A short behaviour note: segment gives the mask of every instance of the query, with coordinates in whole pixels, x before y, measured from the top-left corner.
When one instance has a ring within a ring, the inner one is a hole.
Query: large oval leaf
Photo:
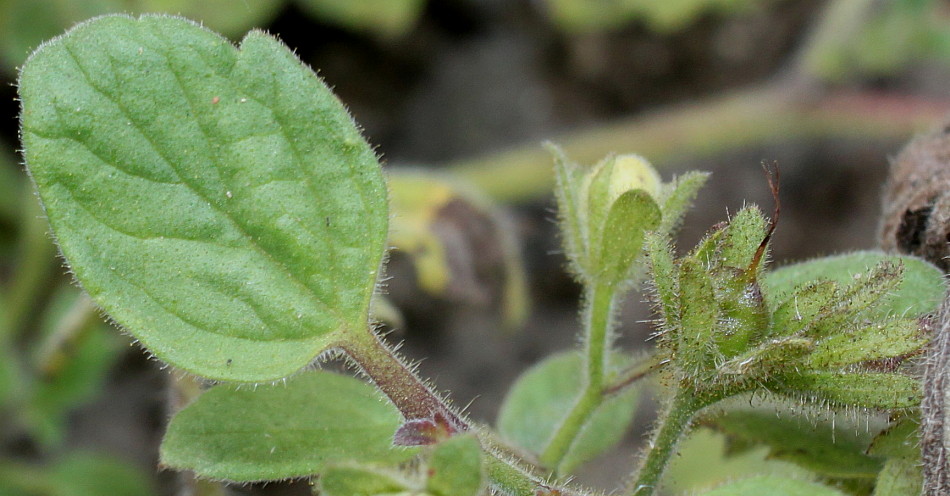
[[[902,264],[904,268],[903,279],[897,289],[884,300],[887,304],[877,305],[874,311],[878,315],[894,315],[915,316],[936,310],[937,304],[941,301],[946,290],[946,283],[940,270],[922,259],[910,256],[889,254],[871,251],[863,251],[816,259],[779,268],[766,274],[762,282],[763,288],[769,296],[776,295],[768,300],[772,304],[779,304],[798,287],[816,279],[831,280],[844,287],[856,282],[863,275],[880,263],[887,261]]]
[[[402,419],[391,403],[381,401],[373,387],[354,378],[321,371],[313,371],[296,376],[285,384],[240,389],[226,385],[213,388],[172,418],[161,446],[161,463],[172,468],[193,470],[201,476],[236,481],[270,480],[306,476],[320,472],[327,464],[349,461],[363,462],[398,463],[412,457],[416,450],[392,446],[392,436]]]
[[[387,227],[386,189],[376,158],[340,102],[283,44],[261,32],[250,33],[237,48],[214,33],[181,18],[106,16],[85,23],[41,47],[24,66],[20,80],[22,134],[25,157],[61,249],[76,276],[95,301],[161,359],[201,376],[224,380],[261,381],[287,376],[306,364],[347,332],[365,332],[368,308],[384,249]]]

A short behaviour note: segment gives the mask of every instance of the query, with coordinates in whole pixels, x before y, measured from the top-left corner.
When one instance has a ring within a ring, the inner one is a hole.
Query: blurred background
[[[579,163],[593,164],[609,153],[639,153],[655,164],[666,178],[692,168],[714,172],[681,233],[680,250],[689,249],[707,229],[750,201],[771,212],[772,202],[760,163],[777,161],[782,173],[782,216],[773,243],[773,260],[779,265],[814,256],[874,247],[880,192],[889,159],[916,133],[940,124],[950,110],[950,2],[933,0],[207,0],[0,0],[0,495],[188,494],[225,494],[220,487],[196,487],[167,472],[156,472],[157,446],[171,409],[167,389],[171,375],[102,319],[73,286],[52,245],[17,152],[16,69],[36,46],[80,21],[105,13],[168,12],[194,19],[238,42],[249,29],[264,29],[283,40],[332,87],[364,129],[392,177],[396,213],[386,306],[378,310],[407,355],[422,360],[421,371],[481,422],[492,423],[508,386],[531,362],[576,344],[578,287],[566,272],[553,219],[551,157],[540,144],[551,139]],[[764,467],[763,452],[747,453],[742,461],[722,460],[723,440],[702,432],[671,471],[670,494],[709,484],[716,465],[728,476]],[[579,482],[611,490],[630,469],[637,445],[653,414],[647,401],[633,429],[616,450],[580,473]],[[621,344],[630,350],[647,346],[649,306],[634,292],[622,310]],[[226,489],[235,494],[309,494],[305,483]],[[430,202],[426,188],[450,189],[451,204]],[[437,260],[422,248],[440,246]]]

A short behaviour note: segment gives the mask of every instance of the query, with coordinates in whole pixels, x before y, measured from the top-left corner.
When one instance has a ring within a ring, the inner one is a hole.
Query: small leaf
[[[884,316],[888,315],[915,316],[934,311],[946,292],[946,283],[940,270],[919,258],[866,251],[831,257],[822,258],[787,266],[770,272],[763,277],[762,286],[767,295],[791,294],[799,286],[818,279],[836,281],[842,288],[855,283],[855,275],[864,274],[871,268],[885,261],[905,266],[903,280],[895,290],[890,291],[889,296],[874,308],[874,315]],[[773,301],[784,301],[776,297]]]
[[[579,188],[582,181],[583,173],[578,165],[570,161],[561,149],[554,144],[548,143],[546,147],[554,156],[555,162],[555,176],[556,180],[555,195],[557,199],[559,222],[566,254],[574,272],[579,275],[583,273],[583,268],[587,266],[587,240],[586,219],[582,217],[581,201]]]
[[[729,483],[709,492],[702,493],[702,496],[760,496],[764,495],[775,496],[845,496],[845,493],[819,483],[779,476],[762,475]]]
[[[730,267],[744,269],[749,266],[766,233],[766,221],[758,207],[750,206],[741,210],[731,219],[722,236],[719,249],[719,265],[723,267]]]
[[[366,31],[386,37],[395,37],[405,34],[410,30],[421,15],[426,2],[425,0],[297,0],[297,4],[317,18],[353,31]]]
[[[792,337],[777,339],[772,339],[745,353],[730,359],[719,366],[718,371],[722,374],[731,374],[745,376],[738,379],[746,379],[749,374],[759,377],[766,376],[788,364],[795,362],[814,348],[814,342],[808,339]]]
[[[106,16],[81,24],[37,50],[21,71],[22,129],[25,158],[62,251],[80,283],[105,310],[159,358],[195,374],[216,379],[253,382],[282,378],[296,371],[349,332],[366,332],[369,306],[385,247],[388,217],[385,186],[377,159],[340,103],[327,88],[287,47],[261,32],[250,32],[238,49],[220,36],[182,18]]]
[[[558,426],[575,402],[583,387],[583,360],[578,354],[573,352],[553,355],[524,372],[509,391],[501,407],[497,423],[500,434],[510,442],[535,454],[543,452]],[[557,471],[568,474],[576,467],[610,448],[618,442],[632,420],[635,409],[637,393],[632,387],[629,391],[608,400],[597,409],[571,447]]]
[[[645,232],[657,228],[661,219],[661,213],[653,198],[644,190],[631,190],[624,193],[614,201],[601,232],[602,238],[596,259],[599,263],[597,280],[610,285],[621,284],[631,276],[634,263],[641,256]]]
[[[664,320],[665,326],[664,333],[678,328],[680,314],[678,297],[679,289],[679,274],[673,260],[673,255],[666,237],[655,233],[646,233],[645,245],[649,260],[653,286],[655,290],[660,312]]]
[[[893,319],[881,323],[868,323],[867,326],[852,332],[844,330],[820,341],[809,356],[808,361],[813,368],[837,368],[857,363],[890,358],[899,358],[920,351],[929,340],[923,332],[917,319]]]
[[[481,453],[481,446],[475,437],[470,435],[462,435],[453,437],[437,445],[429,458],[428,472],[429,476],[427,487],[430,492],[438,496],[477,496],[484,485]]]
[[[320,495],[325,496],[356,496],[361,495],[372,496],[394,494],[408,492],[413,489],[413,484],[405,480],[402,476],[386,471],[365,466],[351,465],[331,465],[322,472],[319,479]]]
[[[712,370],[714,366],[716,341],[714,333],[718,330],[717,325],[718,311],[712,282],[703,264],[689,256],[681,261],[679,287],[680,327],[677,331],[677,353],[680,367],[692,373],[693,371]]]
[[[802,372],[782,376],[775,384],[786,394],[791,394],[817,401],[824,401],[833,404],[885,409],[911,408],[920,404],[921,396],[919,380],[897,373],[856,372],[852,373],[826,372]]]
[[[292,378],[285,384],[238,389],[225,385],[214,387],[172,418],[161,447],[161,462],[170,468],[194,470],[199,476],[244,482],[308,476],[319,472],[329,463],[338,463],[350,460],[362,463],[397,463],[412,457],[414,450],[392,447],[392,434],[400,425],[400,416],[391,404],[382,402],[374,387],[353,378],[321,371],[312,371]]]
[[[661,197],[663,219],[657,231],[664,234],[671,234],[678,226],[685,214],[691,206],[700,189],[704,186],[710,176],[709,172],[691,171],[676,178],[668,184],[664,185]]]
[[[841,419],[834,423],[827,417],[811,411],[801,412],[778,407],[774,408],[766,407],[751,409],[746,406],[727,410],[723,413],[709,416],[704,423],[744,443],[763,444],[769,447],[771,458],[788,461],[828,478],[874,478],[881,468],[883,461],[881,457],[870,456],[865,452],[871,437],[863,423],[850,425],[846,419]]]
[[[797,287],[791,295],[775,309],[772,315],[773,336],[790,336],[813,324],[820,316],[830,313],[837,303],[835,299],[838,289],[837,283],[829,280],[817,280]]]

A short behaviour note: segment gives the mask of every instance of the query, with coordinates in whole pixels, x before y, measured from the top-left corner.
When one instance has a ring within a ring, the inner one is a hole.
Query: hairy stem
[[[603,402],[605,389],[604,380],[612,312],[616,290],[613,286],[595,284],[590,287],[585,302],[585,353],[586,383],[583,391],[574,405],[554,434],[550,442],[540,457],[541,462],[546,466],[557,469],[581,430],[597,408]]]
[[[624,391],[629,387],[652,374],[661,370],[670,363],[670,359],[660,355],[654,352],[644,357],[620,374],[619,378],[615,380],[604,388],[604,394],[610,396],[618,394]]]
[[[386,395],[406,420],[432,419],[438,414],[451,425],[459,430],[467,430],[471,427],[458,416],[446,402],[435,393],[398,355],[393,349],[388,346],[376,332],[371,331],[360,334],[360,338],[356,340],[351,339],[338,345],[346,354],[372,381],[381,392]]]
[[[473,430],[473,426],[456,414],[450,406],[421,379],[412,370],[375,332],[368,332],[359,339],[338,344],[338,348],[342,349],[392,402],[407,421],[431,419],[440,417],[446,421],[449,427],[458,431]],[[480,441],[486,454],[487,475],[491,485],[506,494],[514,496],[533,496],[549,494],[553,495],[580,496],[587,494],[548,484],[548,474],[539,472],[530,465],[522,461],[507,448],[497,441],[489,431],[478,432]]]
[[[627,493],[632,496],[650,496],[656,493],[661,477],[673,454],[679,441],[687,431],[690,423],[697,412],[708,404],[701,401],[689,391],[684,389],[678,389],[666,410],[659,418],[657,422],[658,426],[647,446],[647,450],[641,462],[633,482],[629,487]]]

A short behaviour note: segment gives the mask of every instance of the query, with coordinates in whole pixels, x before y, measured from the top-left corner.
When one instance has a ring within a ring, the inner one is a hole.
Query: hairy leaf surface
[[[291,375],[347,332],[365,332],[369,303],[384,250],[387,227],[386,190],[376,158],[341,104],[324,84],[280,42],[262,32],[251,32],[237,49],[222,37],[182,18],[105,16],[80,25],[38,49],[23,68],[20,80],[22,134],[26,160],[62,251],[80,283],[104,309],[159,358],[198,375],[221,380],[264,381]]]
[[[193,470],[201,476],[238,481],[272,480],[316,474],[329,463],[341,463],[349,460],[360,462],[398,463],[411,457],[416,451],[392,446],[392,436],[402,420],[392,404],[382,402],[373,387],[354,378],[321,371],[306,372],[282,384],[252,388],[222,385],[211,389],[177,414],[171,421],[161,447],[161,463],[172,468]]]

